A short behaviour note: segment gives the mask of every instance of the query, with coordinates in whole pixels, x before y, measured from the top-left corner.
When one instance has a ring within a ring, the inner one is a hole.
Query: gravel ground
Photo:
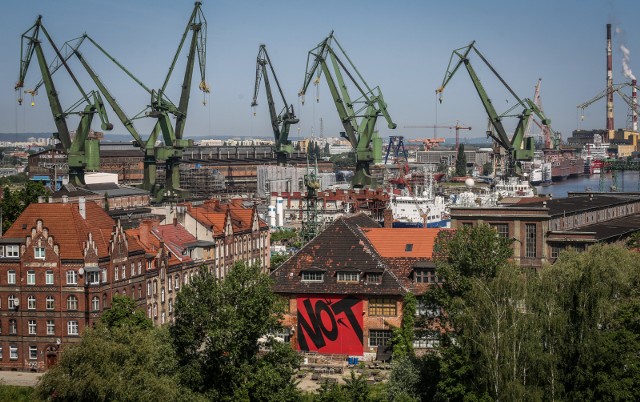
[[[7,385],[26,386],[35,386],[38,380],[44,373],[23,372],[13,371],[0,371],[0,381]]]

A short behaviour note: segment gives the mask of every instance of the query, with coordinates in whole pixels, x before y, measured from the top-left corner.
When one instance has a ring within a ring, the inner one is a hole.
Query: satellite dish
[[[79,271],[78,270],[80,276],[82,276],[84,273],[84,269],[82,268],[80,268]]]
[[[56,339],[56,344],[59,345],[61,344],[61,339],[59,338]]]
[[[475,184],[475,180],[474,182],[473,178],[467,178],[465,181],[465,185],[470,188],[474,186]]]

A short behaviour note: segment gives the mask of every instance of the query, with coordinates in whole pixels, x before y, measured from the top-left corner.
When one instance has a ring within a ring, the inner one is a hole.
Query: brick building
[[[215,203],[197,207],[185,206],[185,215],[198,215],[198,221],[213,220],[208,226],[211,240],[204,239],[202,227],[197,235],[173,220],[171,224],[161,225],[157,222],[145,221],[136,229],[126,230],[97,204],[80,197],[77,203],[31,203],[0,239],[0,369],[42,371],[55,364],[65,345],[78,342],[84,329],[93,325],[110,306],[114,295],[126,295],[134,299],[138,306],[148,312],[155,325],[160,325],[172,319],[174,296],[203,265],[215,270],[222,278],[234,262],[240,259],[263,263],[266,271],[269,263],[269,233],[266,224],[258,219],[254,208],[246,208],[236,203],[231,205]]]
[[[292,345],[300,351],[313,351],[323,354],[341,354],[374,357],[379,347],[384,348],[390,344],[391,328],[400,326],[402,319],[402,299],[408,291],[420,296],[432,284],[437,282],[432,256],[435,238],[441,229],[416,229],[382,228],[374,221],[363,213],[352,216],[339,218],[292,257],[272,272],[277,293],[288,300],[288,307],[283,322],[286,332],[282,336],[286,339],[290,338]],[[427,347],[427,339],[416,339],[414,345],[419,348]]]
[[[562,250],[570,247],[581,250],[589,245],[602,242],[609,243],[623,240],[640,229],[640,193],[570,193],[568,197],[558,199],[538,197],[520,199],[516,203],[494,207],[478,208],[453,207],[450,211],[452,229],[468,225],[488,224],[496,229],[499,235],[513,239],[514,258],[521,266],[540,268],[545,262],[553,262]]]

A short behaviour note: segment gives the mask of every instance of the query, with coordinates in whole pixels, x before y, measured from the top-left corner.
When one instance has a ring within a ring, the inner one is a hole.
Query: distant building
[[[435,275],[435,266],[432,260],[434,240],[441,229],[402,229],[382,228],[374,221],[361,213],[353,216],[339,218],[292,257],[271,273],[275,282],[274,291],[288,301],[283,323],[286,329],[282,337],[289,340],[297,350],[320,353],[359,356],[373,360],[377,355],[389,353],[391,342],[392,328],[401,326],[402,319],[402,300],[407,291],[420,295],[438,281]],[[433,345],[430,337],[414,339],[415,348],[426,348]]]

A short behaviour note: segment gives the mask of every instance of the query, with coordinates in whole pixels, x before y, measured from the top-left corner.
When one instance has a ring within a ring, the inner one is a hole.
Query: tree
[[[404,296],[403,305],[403,313],[401,326],[397,328],[393,328],[393,335],[392,339],[393,351],[393,357],[394,359],[402,357],[413,357],[414,355],[413,343],[414,337],[415,319],[417,307],[417,299],[412,293],[408,293]]]
[[[493,172],[493,166],[491,162],[487,162],[482,165],[482,175],[484,176],[488,176],[492,174]]]
[[[331,157],[330,146],[328,142],[324,144],[323,156],[326,157]]]
[[[9,187],[5,187],[3,193],[3,198],[1,203],[2,221],[2,229],[3,233],[7,230],[26,208],[30,204],[38,201],[39,196],[46,196],[50,193],[41,182],[27,181],[21,189],[12,191]]]
[[[293,373],[299,366],[299,358],[289,345],[276,345],[273,340],[267,344],[267,350],[259,355],[258,344],[260,339],[279,327],[279,320],[283,311],[282,300],[272,292],[272,280],[267,274],[261,273],[258,266],[251,266],[239,261],[232,268],[224,280],[219,280],[204,267],[188,286],[183,287],[176,300],[175,323],[170,329],[180,368],[182,382],[191,389],[215,400],[296,400],[299,395],[292,382]]]
[[[467,163],[466,156],[464,152],[464,144],[460,144],[458,150],[455,163],[455,175],[458,176],[466,176],[467,174]]]
[[[135,305],[135,301],[126,295],[114,295],[110,309],[104,311],[101,317],[101,321],[107,328],[111,329],[121,327],[143,329],[151,329],[153,325],[152,322],[141,309],[137,309]]]

